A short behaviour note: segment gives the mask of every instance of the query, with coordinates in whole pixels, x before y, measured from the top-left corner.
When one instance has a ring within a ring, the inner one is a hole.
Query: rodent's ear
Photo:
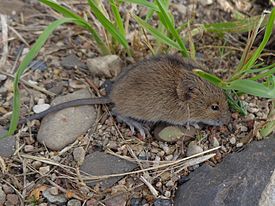
[[[176,90],[178,98],[182,101],[186,101],[191,99],[193,95],[192,96],[193,92],[194,94],[195,86],[193,81],[180,81],[178,85],[177,86]]]

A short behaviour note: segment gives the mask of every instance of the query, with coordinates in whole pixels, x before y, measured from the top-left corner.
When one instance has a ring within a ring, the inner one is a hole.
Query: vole
[[[45,111],[26,118],[20,121],[21,124],[34,119],[39,119],[50,113],[66,108],[75,106],[101,104],[107,104],[112,103],[114,106],[112,111],[118,119],[124,121],[130,128],[133,133],[136,128],[144,138],[145,136],[145,131],[142,123],[146,122],[150,123],[163,122],[179,125],[202,123],[216,126],[229,123],[230,115],[226,97],[222,89],[216,87],[205,80],[193,74],[192,69],[204,69],[192,60],[172,55],[164,55],[141,61],[126,68],[121,72],[113,82],[109,95],[104,97],[83,99],[79,99],[63,103],[52,107]]]

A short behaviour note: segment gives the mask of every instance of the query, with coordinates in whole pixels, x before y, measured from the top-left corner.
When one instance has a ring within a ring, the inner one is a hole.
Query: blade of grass
[[[262,41],[256,50],[253,54],[252,56],[244,66],[238,71],[234,74],[230,80],[234,80],[239,78],[242,72],[245,71],[250,70],[251,68],[255,63],[255,62],[259,57],[261,53],[265,47],[269,40],[273,30],[273,28],[275,17],[275,7],[274,7],[271,12],[269,16],[269,17],[265,31],[264,37]]]
[[[225,86],[226,86],[224,81],[215,75],[211,74],[199,69],[194,69],[193,72],[198,76],[204,79],[205,79],[210,82],[216,86],[220,87],[221,88],[225,88]]]
[[[128,55],[132,56],[128,43],[125,36],[118,31],[115,27],[102,13],[97,7],[93,1],[92,0],[88,0],[88,2],[90,6],[91,10],[95,16],[96,16],[98,20],[104,27],[113,37],[113,38],[121,44],[126,50],[128,54]]]
[[[252,80],[246,79],[242,79],[238,80],[235,80],[231,82],[227,85],[227,88],[230,89],[236,90],[252,95],[265,98],[275,98],[275,88],[269,88],[265,86],[265,85]]]
[[[203,25],[205,31],[215,33],[242,33],[250,31],[255,28],[261,17],[262,16],[255,16],[253,17],[241,20],[229,22],[216,23],[206,24]],[[261,27],[265,26],[267,24],[269,15],[267,15],[264,19],[262,23]]]
[[[25,70],[31,62],[38,54],[41,48],[45,43],[54,30],[59,26],[65,23],[70,23],[75,21],[75,19],[69,18],[64,18],[57,20],[50,24],[43,32],[36,41],[21,63],[15,75],[15,78],[13,84],[14,95],[13,100],[13,110],[9,130],[7,134],[8,136],[13,134],[17,127],[18,121],[19,121],[20,107],[20,100],[19,85],[20,77],[21,77]]]
[[[188,57],[189,55],[188,50],[186,48],[184,43],[179,34],[175,28],[171,20],[170,16],[169,16],[165,7],[165,6],[162,1],[158,0],[156,0],[156,3],[160,11],[159,13],[158,11],[159,16],[161,16],[163,21],[164,21],[164,25],[168,31],[170,31],[173,36],[176,40],[181,49],[180,50],[181,52],[184,57]]]
[[[42,3],[49,6],[51,8],[55,10],[66,17],[73,18],[78,21],[75,22],[75,23],[80,26],[88,30],[91,34],[93,38],[97,44],[100,49],[100,53],[101,53],[104,55],[109,54],[111,53],[109,49],[103,41],[100,36],[94,28],[87,22],[82,18],[68,9],[62,6],[51,0],[38,0]]]
[[[135,15],[133,15],[133,17],[141,26],[152,34],[155,38],[164,43],[168,45],[169,46],[170,46],[179,50],[181,49],[178,44],[166,36],[161,33],[156,29],[146,22],[139,17]]]
[[[263,73],[257,75],[249,79],[252,80],[256,80],[261,79],[265,77],[269,76],[273,74],[275,74],[275,64],[273,64],[273,68]]]
[[[116,5],[115,1],[114,0],[110,0],[110,3],[112,11],[113,12],[116,24],[120,32],[123,36],[127,36],[126,35],[124,27],[123,21],[120,15],[119,11],[118,7],[119,9],[119,5]]]

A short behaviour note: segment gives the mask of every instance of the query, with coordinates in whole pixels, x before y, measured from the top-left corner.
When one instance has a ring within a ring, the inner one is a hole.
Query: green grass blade
[[[120,32],[123,36],[126,36],[126,33],[124,27],[123,21],[120,15],[119,11],[118,7],[119,9],[119,5],[116,5],[115,1],[114,0],[110,0],[110,3],[112,11],[114,15],[115,21]]]
[[[130,52],[128,43],[125,36],[119,32],[116,28],[102,13],[97,7],[93,1],[92,0],[88,0],[88,2],[90,6],[91,10],[96,17],[97,19],[104,27],[112,36],[116,41],[123,45],[123,46],[127,51],[130,56],[131,56],[131,52]]]
[[[241,79],[239,80],[235,80],[229,83],[227,87],[228,89],[232,89],[240,91],[245,93],[248,94],[260,97],[269,98],[275,98],[275,87],[273,88],[269,88],[265,86],[265,85],[252,80],[246,79]]]
[[[209,32],[220,33],[241,33],[250,31],[255,28],[255,27],[258,23],[261,17],[262,16],[255,16],[250,18],[236,21],[228,22],[214,23],[208,24],[204,24],[203,26],[205,31]],[[268,15],[263,21],[263,22],[261,26],[267,25],[266,24],[268,21]]]
[[[19,120],[20,108],[20,101],[19,84],[20,78],[24,72],[25,70],[31,62],[38,54],[41,48],[45,43],[54,30],[59,26],[65,23],[73,22],[75,20],[71,18],[63,18],[58,20],[57,20],[50,24],[43,32],[36,41],[28,53],[25,57],[17,70],[13,84],[14,95],[13,100],[13,109],[10,126],[8,133],[8,135],[12,135],[16,129]]]
[[[100,36],[94,28],[87,22],[82,18],[76,14],[75,13],[51,0],[38,0],[41,2],[46,5],[55,10],[66,17],[73,18],[76,20],[75,23],[80,26],[86,29],[91,33],[93,38],[97,44],[100,49],[100,52],[105,55],[105,54],[109,54],[111,53],[109,49],[101,38]]]
[[[198,76],[204,79],[205,79],[210,82],[216,86],[223,88],[225,87],[225,84],[222,79],[221,79],[215,75],[211,74],[199,69],[194,69],[193,72]]]
[[[146,22],[139,17],[135,15],[133,15],[134,18],[138,23],[139,24],[145,29],[151,33],[156,39],[168,45],[169,46],[170,46],[179,50],[181,49],[178,44],[166,36],[161,33],[156,29]]]
[[[263,40],[262,41],[255,52],[254,52],[252,56],[242,69],[242,71],[245,71],[251,69],[255,62],[258,58],[268,42],[272,33],[273,29],[274,22],[275,18],[275,7],[274,7],[271,12],[266,28]]]
[[[156,0],[156,4],[158,5],[160,12],[157,13],[161,16],[162,16],[162,20],[164,23],[164,25],[168,31],[170,31],[173,36],[176,40],[181,49],[180,50],[182,54],[184,57],[188,57],[189,55],[189,53],[184,44],[182,39],[181,38],[179,34],[175,28],[168,13],[167,12],[167,8],[166,10],[165,6],[162,1],[158,0]]]
[[[273,64],[273,68],[269,70],[265,71],[267,72],[261,73],[249,79],[254,80],[256,80],[261,79],[268,76],[275,74],[275,64]]]

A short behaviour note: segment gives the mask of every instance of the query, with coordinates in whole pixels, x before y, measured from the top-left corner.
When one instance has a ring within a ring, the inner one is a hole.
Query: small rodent
[[[110,93],[105,97],[82,99],[73,100],[52,107],[45,111],[23,119],[20,123],[24,123],[34,119],[39,119],[50,113],[66,108],[75,106],[113,103],[114,107],[112,111],[118,119],[130,126],[133,133],[135,128],[140,132],[142,136],[145,136],[145,131],[142,123],[147,122],[153,123],[160,122],[165,122],[178,125],[201,123],[212,125],[218,125],[227,124],[230,119],[230,115],[226,97],[223,90],[214,86],[205,80],[201,79],[192,72],[193,69],[204,69],[192,60],[170,55],[163,55],[165,56],[154,57],[132,65],[124,69],[113,82]]]

